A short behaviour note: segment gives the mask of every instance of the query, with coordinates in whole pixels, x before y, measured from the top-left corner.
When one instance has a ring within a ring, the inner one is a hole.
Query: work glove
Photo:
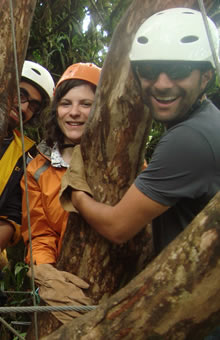
[[[86,180],[85,175],[84,164],[81,153],[80,145],[76,145],[73,150],[72,156],[69,168],[67,170],[63,176],[61,181],[60,200],[62,207],[67,211],[72,212],[76,212],[78,213],[77,209],[73,206],[73,204],[71,200],[71,194],[72,190],[83,191],[90,195],[91,196],[93,196],[92,192]]]
[[[38,285],[39,289],[38,293],[41,299],[47,304],[51,306],[84,306],[92,304],[90,299],[84,294],[83,289],[86,289],[90,286],[84,281],[75,275],[65,271],[60,271],[58,270],[50,264],[40,264],[38,265],[34,265],[34,275],[35,283]],[[76,311],[58,311],[52,312],[57,319],[63,323],[69,322],[74,318],[82,315],[84,311],[80,312]],[[31,270],[30,268],[27,274],[31,278]]]

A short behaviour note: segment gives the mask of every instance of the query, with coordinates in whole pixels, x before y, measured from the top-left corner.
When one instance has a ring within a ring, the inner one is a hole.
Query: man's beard
[[[163,91],[153,90],[149,88],[149,89],[145,90],[145,92],[142,92],[142,96],[144,104],[148,106],[153,119],[156,121],[161,123],[167,126],[168,125],[174,125],[176,122],[184,120],[184,117],[186,117],[189,110],[190,110],[190,106],[186,108],[186,105],[184,105],[184,99],[186,98],[187,94],[185,90],[181,88],[176,88],[174,92],[174,90],[170,91],[169,89]],[[157,98],[181,98],[181,101],[177,108],[176,112],[172,113],[171,117],[161,118],[160,117],[153,105],[151,101],[152,96],[153,97],[157,100]],[[181,103],[183,104],[181,109]]]
[[[20,123],[18,119],[17,121],[16,119],[9,115],[8,122],[8,128],[9,132],[11,130],[13,130],[18,127]],[[11,111],[13,111],[17,112],[18,116],[19,119],[19,108],[17,107],[12,107]],[[24,121],[24,115],[22,111],[22,118]]]

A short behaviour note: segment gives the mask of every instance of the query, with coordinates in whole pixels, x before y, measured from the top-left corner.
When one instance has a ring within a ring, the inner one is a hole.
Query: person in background
[[[206,97],[205,92],[215,78],[215,64],[201,13],[187,8],[172,8],[155,14],[142,23],[137,32],[133,42],[130,54],[131,65],[139,82],[143,100],[147,104],[154,119],[164,124],[166,130],[156,147],[151,160],[145,170],[139,174],[135,181],[122,198],[114,207],[95,201],[87,192],[91,194],[90,189],[80,191],[74,178],[74,171],[77,172],[72,161],[62,181],[63,183],[60,197],[63,207],[72,202],[73,208],[80,213],[90,226],[110,241],[121,244],[132,238],[145,226],[152,221],[155,253],[159,254],[194,218],[220,189],[220,112]],[[217,28],[210,18],[207,19],[217,55],[219,48],[219,40]],[[80,147],[74,149],[72,157],[80,159]]]
[[[24,169],[23,168],[22,145],[20,132],[16,129],[19,125],[19,111],[17,94],[15,95],[12,106],[8,119],[8,127],[7,134],[0,146],[0,250],[2,251],[9,245],[14,245],[20,239],[21,235],[20,229],[21,225],[21,195],[20,181],[22,177]],[[48,105],[52,96],[54,88],[54,81],[49,71],[37,63],[25,60],[23,65],[20,84],[20,98],[23,123],[29,123],[38,116]],[[35,142],[25,136],[24,139],[24,146],[26,158],[28,162],[28,156],[35,147]]]
[[[96,88],[99,80],[101,69],[92,63],[79,63],[69,66],[61,77],[56,86],[51,110],[46,127],[46,135],[45,140],[40,143],[38,147],[39,153],[29,164],[27,168],[27,176],[30,210],[31,233],[32,239],[32,250],[33,260],[36,265],[43,264],[55,264],[59,255],[65,230],[67,224],[68,214],[61,206],[59,200],[59,194],[62,177],[69,165],[73,149],[75,145],[79,144],[94,100]],[[25,195],[23,195],[22,206],[22,235],[27,248],[26,262],[30,264],[30,248],[28,234],[28,222]],[[20,183],[24,192],[24,177]]]

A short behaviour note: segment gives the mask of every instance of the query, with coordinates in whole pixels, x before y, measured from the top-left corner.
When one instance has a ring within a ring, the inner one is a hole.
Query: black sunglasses
[[[170,79],[174,80],[183,79],[187,77],[191,74],[194,69],[199,69],[199,66],[197,65],[186,63],[148,63],[144,62],[136,65],[136,70],[139,76],[148,80],[156,80],[161,73],[166,73]]]
[[[42,103],[40,101],[33,99],[29,99],[29,94],[27,90],[23,88],[20,88],[20,97],[21,103],[25,103],[28,102],[29,104],[29,109],[30,109],[32,113],[36,114],[39,113],[42,107]]]

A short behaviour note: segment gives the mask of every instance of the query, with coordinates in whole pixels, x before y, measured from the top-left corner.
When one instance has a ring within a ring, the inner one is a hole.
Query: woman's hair
[[[58,87],[55,92],[55,94],[51,105],[51,109],[48,115],[45,126],[45,140],[48,146],[52,147],[55,142],[59,143],[58,144],[58,147],[60,151],[62,150],[62,146],[64,143],[64,137],[63,133],[60,128],[57,121],[57,108],[59,103],[63,96],[65,96],[68,91],[75,87],[86,84],[90,86],[94,94],[96,90],[96,86],[84,80],[78,79],[71,79],[63,82]]]

